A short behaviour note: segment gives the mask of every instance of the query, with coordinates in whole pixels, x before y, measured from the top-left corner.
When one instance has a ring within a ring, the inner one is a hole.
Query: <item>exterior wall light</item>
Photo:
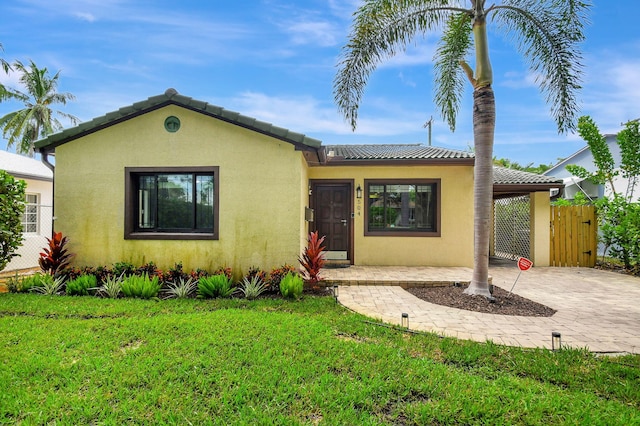
[[[362,198],[362,189],[360,185],[358,185],[356,189],[356,196],[359,200],[360,199]]]

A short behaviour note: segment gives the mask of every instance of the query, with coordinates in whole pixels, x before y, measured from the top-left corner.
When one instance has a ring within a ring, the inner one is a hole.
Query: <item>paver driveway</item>
[[[393,324],[400,324],[402,313],[409,313],[410,328],[449,336],[478,341],[490,340],[496,343],[524,347],[551,347],[551,333],[556,331],[561,333],[563,345],[584,348],[597,352],[640,353],[640,278],[588,268],[557,268],[535,267],[529,271],[523,272],[513,292],[556,309],[557,313],[547,318],[512,316],[478,313],[432,304],[421,300],[397,286],[377,285],[342,286],[339,291],[339,301],[348,308],[374,318]],[[507,290],[511,288],[518,274],[518,269],[514,267],[490,267],[490,273],[493,278],[493,284]]]

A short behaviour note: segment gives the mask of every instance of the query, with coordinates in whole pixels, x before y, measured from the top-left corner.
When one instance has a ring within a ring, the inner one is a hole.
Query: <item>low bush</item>
[[[97,284],[97,280],[95,275],[82,275],[67,282],[66,289],[66,294],[71,296],[76,295],[89,295],[89,289],[95,288]]]
[[[65,281],[65,277],[61,276],[55,277],[49,274],[38,274],[36,275],[39,280],[39,285],[32,286],[31,290],[45,295],[57,295],[62,293],[64,289]]]
[[[157,276],[150,277],[146,272],[141,275],[131,275],[127,277],[122,281],[121,290],[125,297],[148,299],[156,298],[161,287],[161,285]]]
[[[302,278],[298,274],[287,273],[282,279],[280,283],[280,290],[283,297],[291,299],[299,299],[303,292],[304,283]]]
[[[97,290],[98,294],[104,297],[111,298],[118,298],[122,292],[123,275],[118,276],[108,276],[102,280],[102,284]]]
[[[257,275],[250,278],[246,276],[243,280],[240,285],[240,292],[242,292],[246,299],[253,300],[260,296],[266,289],[266,283]]]
[[[195,292],[197,288],[198,281],[190,277],[186,278],[178,278],[176,282],[168,283],[167,289],[165,290],[166,298],[187,298],[192,296]]]
[[[280,283],[283,277],[290,273],[293,274],[297,271],[293,265],[285,264],[280,267],[272,269],[267,280],[267,291],[271,292],[276,293],[280,292]]]
[[[199,298],[216,298],[220,297],[224,298],[229,297],[237,290],[233,285],[232,279],[225,274],[222,273],[206,277],[202,277],[198,282],[198,289],[197,293]]]

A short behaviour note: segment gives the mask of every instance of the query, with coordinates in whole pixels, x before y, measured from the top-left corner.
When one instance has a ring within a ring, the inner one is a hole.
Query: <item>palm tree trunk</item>
[[[489,254],[489,245],[492,223],[493,183],[493,166],[492,162],[495,125],[495,102],[494,93],[490,85],[474,89],[473,121],[475,154],[474,179],[474,268],[471,284],[464,293],[491,297],[488,280]]]

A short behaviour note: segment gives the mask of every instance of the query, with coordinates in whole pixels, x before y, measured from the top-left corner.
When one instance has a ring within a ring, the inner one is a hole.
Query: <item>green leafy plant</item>
[[[287,273],[283,278],[280,283],[280,290],[283,297],[291,299],[299,299],[303,292],[304,283],[302,278],[298,274]]]
[[[123,294],[127,297],[146,299],[157,298],[161,285],[157,276],[150,277],[146,272],[141,275],[132,275],[128,276],[122,281],[121,288]]]
[[[280,283],[283,277],[289,273],[295,273],[296,269],[293,265],[285,264],[280,267],[272,269],[270,273],[267,281],[268,287],[268,292],[280,292]]]
[[[220,297],[224,298],[229,297],[236,291],[231,278],[224,274],[219,274],[201,278],[198,282],[198,298],[215,298]]]
[[[22,217],[25,207],[25,181],[16,179],[4,170],[0,170],[0,271],[2,271],[12,258],[17,256],[16,250],[20,247],[23,238],[22,229]]]
[[[32,287],[31,290],[45,295],[57,295],[63,292],[65,281],[65,277],[61,276],[55,277],[49,274],[39,274],[38,277],[39,281],[39,285]]]
[[[7,290],[12,293],[23,293],[30,292],[32,288],[40,285],[41,281],[41,273],[37,273],[32,275],[20,276],[16,273],[13,277],[9,278],[7,282]]]
[[[320,272],[325,263],[324,255],[325,247],[321,245],[325,241],[325,236],[319,237],[318,232],[314,231],[309,234],[308,239],[308,245],[304,250],[301,257],[299,257],[299,261],[303,268],[304,272],[304,278],[307,283],[313,287],[317,287],[318,283],[321,281]]]
[[[244,277],[240,285],[240,291],[242,292],[246,299],[252,300],[257,298],[265,291],[267,287],[265,282],[257,275],[250,278],[248,277]]]
[[[188,298],[192,296],[197,289],[198,281],[193,279],[191,276],[187,278],[178,278],[176,282],[168,283],[168,287],[165,291],[166,295],[166,298]]]
[[[97,279],[95,275],[82,275],[67,282],[66,289],[66,294],[71,296],[74,295],[89,295],[89,289],[95,288],[97,284]]]
[[[115,276],[106,276],[102,281],[102,285],[96,289],[99,295],[109,298],[118,298],[122,292],[122,283],[125,275]]]
[[[605,246],[605,253],[609,253],[613,257],[621,261],[627,270],[637,269],[640,265],[640,203],[631,202],[621,195],[615,194],[613,197],[600,199],[596,203],[601,232],[600,239]]]
[[[133,275],[136,271],[136,269],[134,265],[128,262],[117,262],[113,264],[112,273],[117,276],[124,276]]]
[[[38,261],[42,271],[55,276],[69,265],[74,254],[68,252],[66,248],[68,241],[67,237],[63,236],[61,232],[53,234],[52,238],[47,238],[48,247],[45,247],[43,252],[41,252]]]

